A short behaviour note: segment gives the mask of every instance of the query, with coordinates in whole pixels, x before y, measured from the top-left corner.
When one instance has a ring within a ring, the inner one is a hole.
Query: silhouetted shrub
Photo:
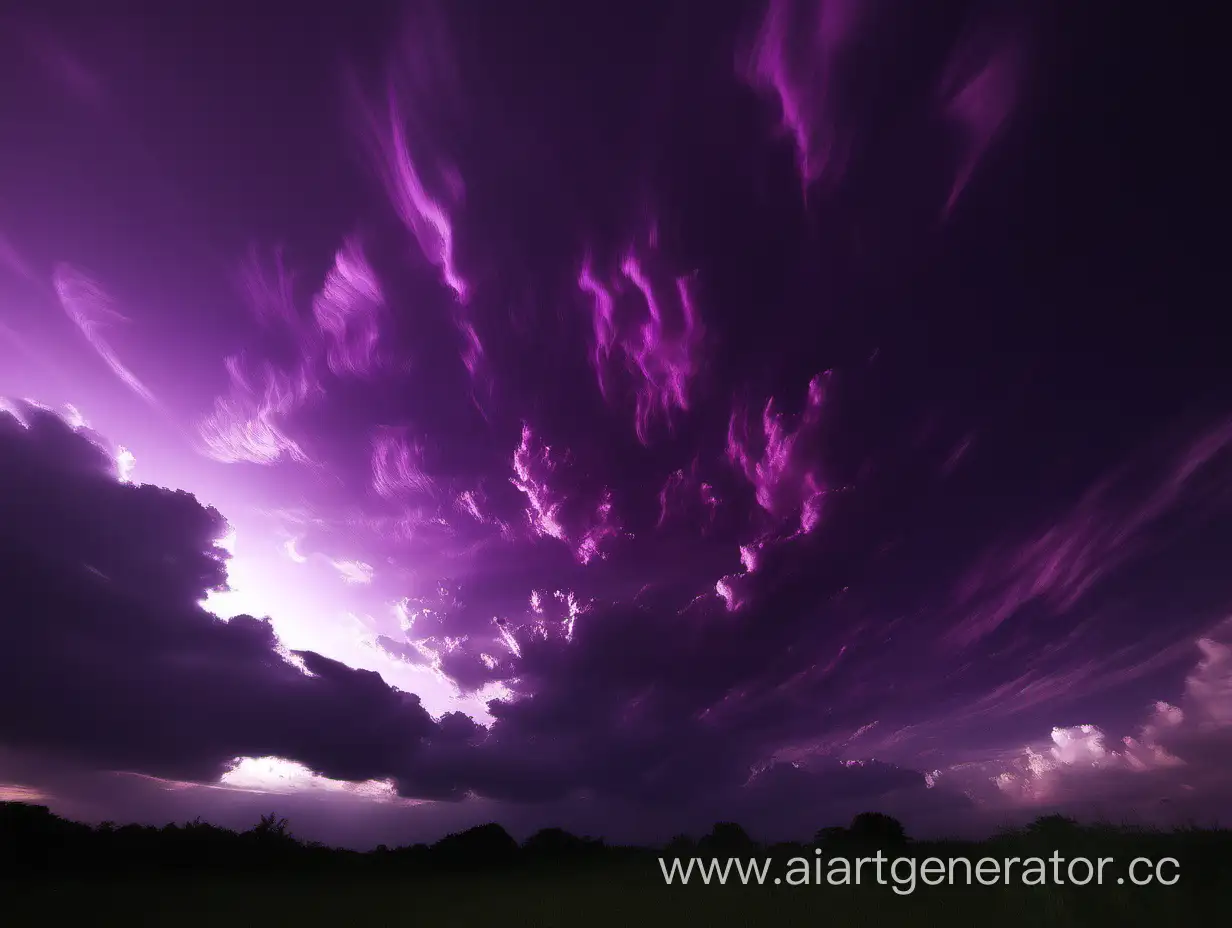
[[[604,850],[604,842],[588,837],[579,837],[561,828],[553,827],[543,829],[529,837],[522,846],[523,853],[532,861],[548,862],[557,865],[567,862],[576,863],[592,860]]]
[[[904,827],[897,819],[879,812],[864,812],[855,816],[847,830],[847,836],[851,842],[863,846],[870,846],[887,849],[900,847],[905,844],[907,839]]]
[[[519,848],[517,843],[501,825],[494,823],[472,827],[462,832],[448,835],[432,846],[434,856],[441,866],[453,869],[481,869],[505,866],[511,864],[517,856]]]
[[[830,826],[818,830],[815,834],[813,840],[813,845],[828,853],[832,853],[846,842],[848,835],[847,828],[840,826]]]
[[[673,837],[664,848],[664,857],[679,859],[695,856],[697,850],[697,843],[688,835],[681,834]]]
[[[732,822],[718,822],[713,827],[710,833],[699,841],[699,851],[704,855],[727,856],[737,856],[755,850],[756,844],[739,824]]]

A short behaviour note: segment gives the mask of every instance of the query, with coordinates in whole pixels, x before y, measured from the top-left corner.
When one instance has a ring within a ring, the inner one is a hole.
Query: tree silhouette
[[[902,845],[907,841],[904,826],[896,819],[880,812],[864,812],[855,816],[848,829],[849,837],[862,844],[868,844],[880,847],[888,847]]]
[[[262,838],[291,838],[291,823],[284,818],[278,818],[277,812],[270,812],[270,815],[261,816],[261,821],[254,824],[253,831]]]
[[[1028,833],[1050,838],[1067,836],[1077,831],[1080,827],[1076,820],[1060,814],[1052,814],[1038,818],[1026,827]]]
[[[713,827],[710,833],[699,841],[699,849],[711,854],[736,855],[746,852],[755,847],[755,844],[741,825],[733,822],[718,822]]]
[[[819,829],[815,834],[813,840],[813,845],[824,850],[832,849],[844,843],[848,836],[848,830],[841,826],[830,826]]]
[[[276,813],[271,812],[268,816],[261,816],[260,820],[252,829],[254,835],[259,839],[271,841],[287,841],[293,839],[289,827],[289,821],[285,818],[279,818]]]
[[[552,827],[540,830],[527,839],[523,845],[523,849],[532,854],[548,857],[561,857],[580,852],[586,843],[580,838],[559,827]]]
[[[495,823],[489,823],[446,836],[431,847],[435,857],[443,866],[468,869],[500,866],[512,862],[519,849],[518,844],[503,827]]]
[[[669,841],[664,850],[665,856],[676,858],[686,858],[694,854],[697,849],[697,844],[690,835],[680,834],[675,836]]]

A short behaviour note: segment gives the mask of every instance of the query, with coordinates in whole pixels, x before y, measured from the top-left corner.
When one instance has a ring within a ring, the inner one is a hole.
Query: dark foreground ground
[[[1008,926],[1073,925],[1191,925],[1227,909],[1229,898],[1202,902],[1175,892],[1129,889],[1061,891],[1054,887],[940,887],[898,898],[889,888],[769,887],[708,887],[703,889],[623,884],[597,876],[583,881],[515,880],[492,877],[414,887],[387,883],[329,885],[287,881],[51,883],[18,891],[3,904],[8,924],[43,924],[64,918],[104,925],[426,925],[627,926],[641,924],[716,925],[881,925],[909,919],[915,924],[953,924],[955,920]]]
[[[0,927],[63,924],[99,926],[468,926],[597,928],[603,926],[909,925],[914,926],[1185,926],[1227,923],[1232,904],[1232,832],[1215,828],[1157,832],[1103,825],[1084,827],[1055,815],[980,842],[910,840],[896,821],[878,813],[863,813],[847,828],[823,828],[808,842],[760,846],[733,823],[720,823],[704,838],[679,837],[664,848],[621,847],[547,828],[519,844],[497,824],[482,825],[435,842],[359,852],[297,841],[284,821],[270,814],[247,832],[228,831],[199,821],[165,827],[84,825],[59,818],[43,807],[0,802]],[[1112,858],[1101,884],[1074,885],[1063,863],[1058,886],[1050,863],[1046,885],[1026,884],[1021,868],[991,886],[966,881],[966,866],[956,866],[959,882],[934,886],[908,882],[926,859],[970,861],[974,877],[981,859],[1050,859],[1055,851],[1066,860]],[[686,884],[665,881],[660,861],[714,859],[771,860],[764,884],[743,884],[734,870],[705,884],[695,869]],[[882,885],[872,865],[863,872],[862,885],[831,885],[831,861],[884,855]],[[1148,872],[1171,884],[1133,885],[1127,868],[1134,859],[1145,859]],[[801,876],[800,858],[824,864],[808,869],[810,885],[787,885]]]
[[[1182,886],[1162,887],[949,886],[917,888],[911,895],[898,896],[889,886],[666,886],[652,874],[615,870],[554,879],[548,874],[486,874],[411,881],[280,878],[69,880],[43,880],[5,889],[0,924],[33,925],[87,921],[91,925],[353,925],[564,926],[711,925],[940,925],[965,924],[1009,926],[1071,925],[1148,926],[1193,925],[1224,917],[1232,901],[1227,885],[1216,892],[1193,892]]]

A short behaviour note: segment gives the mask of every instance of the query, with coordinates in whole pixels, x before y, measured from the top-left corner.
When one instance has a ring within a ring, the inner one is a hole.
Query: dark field
[[[514,925],[543,926],[669,924],[692,925],[879,925],[909,919],[916,924],[953,924],[953,920],[998,925],[1189,925],[1222,909],[1228,897],[1196,894],[1179,887],[929,887],[900,898],[888,887],[747,887],[741,886],[671,887],[619,870],[561,879],[539,874],[528,877],[492,875],[409,882],[266,879],[133,881],[53,881],[17,888],[3,906],[11,924],[44,924],[62,919],[88,919],[91,924],[252,925]]]
[[[202,822],[164,826],[87,827],[60,819],[41,807],[0,804],[0,926],[74,923],[96,925],[524,925],[528,926],[747,925],[1055,925],[1164,926],[1208,923],[1232,899],[1232,831],[1191,828],[1165,833],[1104,826],[1085,827],[1056,816],[982,842],[911,841],[894,819],[871,812],[857,817],[848,828],[822,828],[810,842],[761,846],[733,823],[721,823],[700,840],[681,836],[664,848],[619,847],[549,828],[519,844],[498,825],[480,826],[436,842],[361,853],[299,842],[284,821],[270,815],[247,832],[227,831]],[[928,886],[917,877],[922,860],[1049,859],[1055,851],[1065,858],[1112,858],[1101,884],[1071,885],[1062,863],[1062,885],[1055,885],[1048,862],[1048,885],[1024,885],[1019,868],[1008,883],[967,885],[962,863],[957,884]],[[733,868],[725,883],[703,883],[695,870],[687,885],[665,883],[659,860],[771,859],[764,885],[743,885]],[[829,885],[828,861],[885,855],[882,886],[872,865],[863,871],[862,885]],[[1119,883],[1135,857],[1153,862],[1135,872],[1141,878],[1163,857],[1176,861],[1159,873],[1173,885]],[[823,862],[822,870],[808,869],[811,885],[774,885],[774,878],[801,875],[800,859]],[[913,890],[899,894],[906,885],[913,865],[917,876]]]

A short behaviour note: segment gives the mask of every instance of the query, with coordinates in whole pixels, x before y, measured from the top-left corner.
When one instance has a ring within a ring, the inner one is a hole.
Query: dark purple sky
[[[0,798],[36,798],[80,819],[211,819],[243,825],[273,804],[307,837],[359,845],[412,842],[493,818],[518,831],[555,823],[617,839],[649,840],[734,817],[762,837],[801,836],[869,807],[900,815],[912,831],[975,831],[1052,809],[1121,819],[1232,818],[1223,772],[1232,758],[1231,390],[1215,251],[1215,128],[1204,118],[1202,56],[1182,53],[1182,25],[1119,7],[1111,30],[1099,6],[774,0],[768,4],[681,2],[304,6],[110,4],[10,12],[0,19],[0,418]]]

